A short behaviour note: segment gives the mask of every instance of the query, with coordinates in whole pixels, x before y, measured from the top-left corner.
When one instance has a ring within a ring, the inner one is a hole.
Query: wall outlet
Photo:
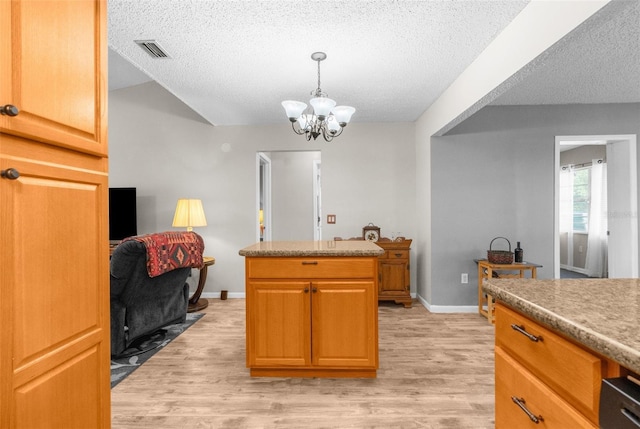
[[[468,273],[462,273],[461,276],[461,283],[463,284],[467,284],[468,282]]]

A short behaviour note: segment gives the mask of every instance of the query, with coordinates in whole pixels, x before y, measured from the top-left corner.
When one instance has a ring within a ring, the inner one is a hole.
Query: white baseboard
[[[420,303],[429,311],[433,313],[478,313],[478,305],[464,306],[452,306],[432,305],[429,303],[422,297],[418,295],[417,298]]]
[[[213,299],[220,299],[221,293],[219,292],[203,292],[201,295],[202,298]],[[228,292],[227,297],[227,298],[232,299],[236,299],[240,298],[243,299],[247,296],[245,296],[245,292]]]
[[[433,313],[474,313],[478,311],[477,305],[467,306],[451,306],[431,305],[419,295],[412,294],[414,298],[417,298],[418,302],[422,305],[429,311]],[[202,298],[213,299],[220,299],[221,292],[203,292],[201,296]],[[228,292],[227,297],[230,299],[242,299],[246,298],[245,292]]]

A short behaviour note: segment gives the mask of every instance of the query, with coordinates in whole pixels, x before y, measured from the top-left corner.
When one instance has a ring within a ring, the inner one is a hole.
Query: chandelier
[[[291,121],[294,132],[299,135],[305,135],[307,140],[316,139],[321,135],[328,142],[340,135],[349,122],[356,108],[348,106],[336,106],[336,102],[328,97],[320,88],[320,62],[326,59],[327,55],[323,52],[316,52],[311,55],[312,60],[317,61],[318,67],[318,88],[310,93],[313,97],[310,101],[311,107],[307,108],[307,104],[298,101],[288,100],[282,102],[282,104],[290,121]]]

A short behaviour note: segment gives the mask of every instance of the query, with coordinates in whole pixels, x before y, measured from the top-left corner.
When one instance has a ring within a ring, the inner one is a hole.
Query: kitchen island
[[[487,279],[482,289],[497,302],[496,311],[495,369],[496,373],[496,428],[507,427],[519,421],[530,421],[540,418],[550,427],[597,427],[598,421],[601,379],[631,375],[637,378],[640,369],[640,279],[573,279],[551,280],[519,279]]]
[[[376,377],[378,365],[378,315],[377,310],[378,256],[385,251],[373,243],[364,241],[286,241],[260,242],[240,250],[239,254],[245,257],[246,297],[246,364],[252,376],[326,377]]]

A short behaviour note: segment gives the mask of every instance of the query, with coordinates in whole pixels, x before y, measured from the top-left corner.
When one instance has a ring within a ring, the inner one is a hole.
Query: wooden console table
[[[208,266],[215,264],[215,258],[204,256],[203,259],[203,266],[200,270],[197,288],[191,298],[189,298],[188,305],[188,311],[189,313],[201,310],[208,306],[208,300],[204,298],[200,298],[202,292],[207,278]]]
[[[479,314],[487,318],[490,323],[495,323],[494,318],[494,301],[491,295],[483,293],[482,288],[484,279],[497,278],[525,278],[525,272],[530,272],[530,278],[537,278],[537,268],[543,266],[535,263],[527,262],[504,264],[499,264],[491,263],[485,259],[474,259],[478,266],[478,310]],[[486,305],[486,311],[484,308]]]

